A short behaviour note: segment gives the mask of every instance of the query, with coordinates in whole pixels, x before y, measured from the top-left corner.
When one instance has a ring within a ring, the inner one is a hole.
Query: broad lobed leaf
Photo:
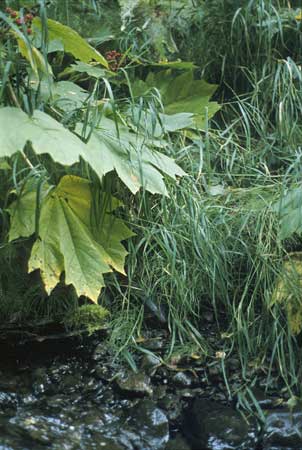
[[[120,125],[117,133],[116,124],[111,120],[103,117],[100,126],[94,130],[90,139],[87,145],[87,149],[85,153],[85,158],[95,170],[99,174],[105,174],[115,169],[121,179],[134,194],[142,187],[152,193],[158,193],[167,195],[163,174],[169,175],[172,178],[185,175],[185,173],[172,159],[161,153],[155,150],[150,149],[146,144],[145,139],[136,134],[130,133],[126,127]],[[78,133],[81,134],[82,127],[80,124],[77,129]]]
[[[0,157],[11,156],[18,151],[23,151],[26,142],[30,141],[34,150],[38,154],[49,154],[53,160],[63,165],[71,165],[78,162],[81,157],[89,163],[101,180],[103,175],[115,169],[120,178],[133,193],[137,192],[142,186],[152,193],[167,195],[163,173],[173,178],[185,175],[181,168],[170,158],[163,154],[148,147],[144,139],[138,135],[129,132],[126,127],[120,126],[117,134],[115,121],[103,117],[99,128],[94,130],[87,144],[50,116],[40,111],[35,110],[32,117],[27,116],[21,109],[10,107],[0,108]],[[77,128],[77,132],[81,136],[83,127],[80,123]]]
[[[220,108],[219,104],[210,100],[217,88],[217,85],[208,84],[205,80],[195,80],[192,71],[187,71],[180,75],[173,77],[171,70],[167,70],[156,73],[150,72],[145,81],[137,80],[133,83],[132,89],[134,96],[139,96],[146,95],[151,89],[155,89],[160,92],[165,114],[161,116],[162,122],[168,124],[166,131],[170,131],[174,129],[191,128],[204,129],[207,120],[213,117]],[[183,118],[183,124],[180,120],[179,114],[186,114]],[[173,128],[173,120],[176,121]]]
[[[118,200],[105,193],[101,194],[99,208],[100,216],[96,216],[96,212],[93,208],[91,185],[87,180],[74,176],[64,176],[58,185],[51,190],[43,199],[39,221],[39,235],[33,246],[29,262],[29,271],[40,270],[46,290],[49,294],[59,282],[63,273],[65,274],[65,282],[74,286],[78,295],[84,295],[96,302],[100,291],[104,284],[103,273],[111,272],[112,268],[124,274],[124,265],[127,252],[120,242],[134,235],[122,220],[115,217],[111,212],[121,204]],[[11,229],[10,240],[15,239],[33,234],[36,214],[36,201],[31,184],[24,191],[18,200],[14,201],[9,209],[11,216]]]

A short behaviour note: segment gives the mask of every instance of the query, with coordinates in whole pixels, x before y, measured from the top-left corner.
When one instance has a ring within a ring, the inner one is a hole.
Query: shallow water
[[[156,449],[165,448],[171,434],[167,415],[149,395],[150,385],[144,392],[144,386],[132,386],[132,391],[121,390],[113,378],[125,374],[125,369],[113,362],[113,357],[107,349],[93,353],[94,346],[90,343],[80,344],[73,341],[59,341],[55,343],[33,344],[20,347],[16,351],[9,347],[2,348],[2,355],[6,353],[6,358],[2,358],[0,372],[0,450],[22,450],[51,448],[56,450],[87,449],[106,449],[110,450],[129,449]]]
[[[47,448],[58,450],[96,449],[119,450],[228,450],[277,450],[302,449],[302,408],[293,412],[274,406],[274,402],[256,393],[265,410],[266,423],[262,424],[252,416],[244,418],[228,400],[218,381],[220,375],[216,374],[213,378],[203,376],[206,370],[199,366],[191,369],[167,369],[155,355],[146,355],[137,359],[138,373],[134,373],[115,356],[100,336],[81,341],[77,338],[54,339],[14,346],[0,345],[1,360],[0,367],[0,450],[41,450]]]

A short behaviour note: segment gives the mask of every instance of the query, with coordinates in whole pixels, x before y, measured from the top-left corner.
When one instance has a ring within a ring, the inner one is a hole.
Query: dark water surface
[[[1,344],[0,383],[0,450],[52,449],[57,450],[97,449],[114,450],[225,450],[273,450],[302,449],[302,410],[298,408],[293,411],[278,407],[274,399],[266,398],[263,392],[254,390],[265,416],[265,424],[256,419],[256,415],[244,416],[239,413],[234,402],[229,400],[220,374],[209,370],[201,364],[192,369],[181,362],[180,366],[169,368],[156,356],[150,353],[137,359],[138,373],[133,372],[119,361],[100,336],[81,341],[75,338],[57,339],[29,343],[15,347]]]
[[[155,449],[165,448],[171,434],[168,416],[158,405],[159,396],[155,395],[154,390],[147,375],[143,373],[135,374],[129,372],[114,361],[114,356],[106,349],[105,344],[97,345],[90,342],[80,343],[73,340],[67,340],[48,343],[32,343],[16,349],[2,345],[1,351],[0,380],[0,450],[12,450],[43,449],[48,448],[60,450],[79,449],[134,449]]]

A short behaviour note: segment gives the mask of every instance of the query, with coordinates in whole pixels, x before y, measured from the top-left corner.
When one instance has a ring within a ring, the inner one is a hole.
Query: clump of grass
[[[277,2],[269,1],[257,1],[209,0],[204,3],[203,14],[200,27],[201,33],[200,45],[195,48],[195,56],[194,60],[199,62],[204,69],[207,77],[218,82],[222,82],[242,91],[247,92],[249,85],[248,78],[244,76],[244,71],[253,67],[257,69],[259,77],[268,67],[271,74],[276,61],[289,57],[295,60],[300,54],[299,50],[301,43],[300,23],[295,19],[296,13],[295,5],[290,6],[289,2],[281,0]]]
[[[170,199],[159,199],[155,207],[153,200],[151,206],[145,197],[145,208],[135,219],[139,237],[130,248],[129,281],[128,290],[123,292],[125,303],[123,329],[128,335],[127,343],[131,346],[138,329],[142,328],[142,310],[144,299],[151,298],[167,312],[167,325],[171,334],[171,354],[174,345],[191,346],[205,355],[209,350],[203,317],[209,311],[213,311],[217,327],[222,336],[226,336],[224,345],[228,356],[235,350],[240,356],[244,378],[253,362],[278,369],[280,376],[291,390],[299,390],[300,352],[296,338],[291,334],[281,306],[271,307],[272,294],[281,270],[286,249],[278,235],[279,223],[271,206],[280,193],[280,182],[234,189],[227,186],[222,194],[215,196],[205,193],[196,180],[187,180],[180,186],[170,189]],[[127,328],[127,317],[132,317],[132,325]],[[272,372],[266,373],[269,380]]]

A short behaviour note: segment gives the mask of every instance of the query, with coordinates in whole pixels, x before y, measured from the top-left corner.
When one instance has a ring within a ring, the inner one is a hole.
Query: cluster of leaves
[[[0,156],[1,168],[10,182],[3,193],[0,205],[7,219],[2,227],[3,242],[12,244],[21,240],[29,241],[30,249],[28,272],[39,270],[46,291],[49,295],[60,282],[73,286],[78,296],[85,296],[97,303],[100,290],[105,284],[103,275],[113,270],[125,274],[124,264],[127,252],[122,242],[134,235],[117,210],[124,205],[113,194],[118,177],[134,195],[141,188],[154,194],[167,195],[165,176],[174,179],[186,173],[165,153],[167,134],[187,129],[202,129],[205,121],[220,108],[209,100],[216,88],[193,78],[192,65],[179,67],[184,72],[180,75],[159,68],[157,73],[152,73],[144,80],[133,80],[132,103],[131,109],[134,113],[144,96],[147,103],[149,90],[159,91],[163,106],[162,113],[158,115],[156,127],[161,127],[161,132],[148,133],[140,127],[137,114],[130,114],[128,105],[113,98],[125,92],[125,80],[131,83],[125,69],[112,71],[105,57],[69,27],[46,17],[46,10],[41,8],[40,14],[33,18],[31,35],[16,27],[11,17],[1,13],[6,31],[1,40],[0,74],[2,78],[0,97]],[[153,119],[144,111],[145,120]],[[23,9],[19,14],[23,17]]]
[[[183,46],[183,41],[189,41],[195,38],[192,34],[188,35],[188,27],[190,28],[193,21],[203,13],[204,0],[158,0],[155,2],[151,0],[119,0],[122,25],[126,41],[131,39],[132,51],[150,60],[155,58],[162,60],[170,59],[178,56]],[[190,56],[186,54],[183,59],[188,60]],[[200,34],[200,30],[198,30],[198,35]]]
[[[301,32],[300,24],[296,19],[298,12],[298,2],[281,0],[277,2],[270,0],[263,2],[243,0],[219,0],[215,1],[205,1],[202,10],[202,16],[199,21],[200,33],[198,37],[199,41],[189,53],[195,63],[200,64],[204,61],[208,62],[204,68],[207,79],[214,82],[222,82],[246,93],[250,87],[246,85],[251,79],[247,75],[250,70],[259,72],[259,77],[263,75],[263,66],[270,65],[271,73],[275,71],[271,66],[279,59],[294,58],[300,58]],[[185,42],[180,54],[187,50]],[[241,45],[237,44],[241,41]]]

